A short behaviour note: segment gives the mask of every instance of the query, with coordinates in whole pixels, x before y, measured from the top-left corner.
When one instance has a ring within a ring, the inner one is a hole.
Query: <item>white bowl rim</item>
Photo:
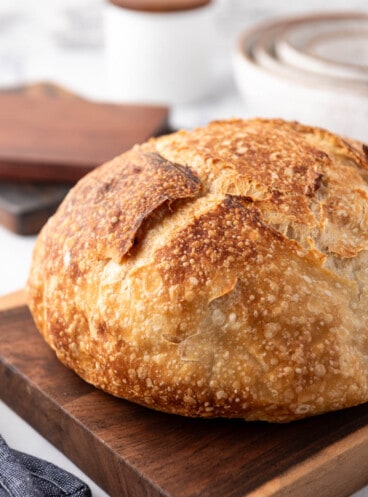
[[[280,78],[281,75],[270,69],[257,64],[245,49],[245,42],[261,32],[269,30],[278,27],[296,25],[300,23],[328,19],[357,19],[368,18],[368,13],[363,11],[328,11],[324,12],[317,12],[299,15],[278,17],[275,19],[262,21],[252,26],[241,32],[237,39],[235,47],[236,54],[240,55],[245,61],[261,71]],[[348,85],[344,86],[340,84],[336,86],[330,83],[325,83],[321,80],[314,83],[304,81],[295,74],[295,76],[290,76],[289,80],[304,86],[317,89],[332,89],[336,92],[344,93],[349,92],[367,97],[368,93],[368,85],[366,90],[363,88],[352,88]]]
[[[294,58],[297,57],[301,60],[297,67],[302,68],[301,61],[305,61],[310,67],[315,66],[319,68],[315,72],[333,75],[346,74],[349,79],[365,81],[368,79],[368,66],[351,62],[342,62],[314,53],[310,53],[304,50],[293,41],[293,35],[297,34],[299,27],[298,25],[291,25],[289,29],[287,27],[280,37],[276,46],[276,50],[281,56],[283,52],[288,53],[292,52]],[[337,19],[329,18],[328,21],[338,21],[363,24],[359,29],[355,29],[349,26],[329,26],[327,31],[315,31],[314,38],[328,39],[335,35],[336,39],[338,36],[345,37],[347,35],[352,38],[361,36],[368,37],[368,16],[360,16],[359,18],[347,17],[343,19]],[[321,19],[307,22],[301,28],[310,28],[314,24],[321,24]]]

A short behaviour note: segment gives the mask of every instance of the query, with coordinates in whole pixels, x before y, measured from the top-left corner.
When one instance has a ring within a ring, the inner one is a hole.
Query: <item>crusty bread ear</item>
[[[238,417],[282,422],[354,405],[368,401],[368,166],[365,146],[318,129],[282,120],[217,121],[201,129],[180,132],[154,139],[96,169],[77,184],[41,232],[36,244],[27,290],[29,304],[37,326],[60,360],[89,382],[114,395],[157,409],[182,415]]]

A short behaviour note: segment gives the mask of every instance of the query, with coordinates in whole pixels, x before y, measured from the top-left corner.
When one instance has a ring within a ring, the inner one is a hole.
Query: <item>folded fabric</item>
[[[89,487],[77,477],[53,464],[38,458],[15,450],[10,448],[0,435],[0,497],[91,497],[91,493]]]

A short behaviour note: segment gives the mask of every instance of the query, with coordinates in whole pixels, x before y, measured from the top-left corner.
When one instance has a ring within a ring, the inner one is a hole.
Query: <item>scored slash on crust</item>
[[[78,183],[42,231],[36,245],[28,289],[30,307],[38,328],[63,362],[89,382],[113,394],[160,410],[192,416],[218,416],[287,421],[368,401],[367,274],[368,224],[367,147],[323,130],[277,120],[234,120],[214,123],[191,132],[184,131],[154,139],[98,168]]]

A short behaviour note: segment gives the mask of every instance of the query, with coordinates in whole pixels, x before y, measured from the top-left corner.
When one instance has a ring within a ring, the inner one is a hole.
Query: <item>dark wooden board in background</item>
[[[31,235],[37,233],[48,219],[55,211],[63,199],[70,189],[72,185],[68,184],[44,184],[23,182],[19,183],[8,181],[0,181],[0,224],[13,232],[23,235]]]
[[[349,495],[368,482],[368,405],[287,424],[247,423],[241,420],[197,420],[155,412],[105,394],[88,385],[58,362],[35,328],[27,308],[22,306],[0,312],[0,396],[3,400],[73,461],[113,497],[315,497],[341,497]],[[21,303],[22,299],[12,298],[12,304]]]
[[[24,235],[37,233],[57,207],[75,181],[93,168],[152,136],[168,131],[168,108],[162,107],[119,105],[90,102],[75,95],[64,88],[48,83],[42,83],[0,91],[0,224],[13,232]]]
[[[131,148],[134,144],[144,142],[150,137],[162,133],[167,127],[168,109],[164,107],[140,105],[117,104],[94,102],[75,96],[64,90],[51,92],[46,90],[47,86],[38,85],[38,91],[32,90],[0,92],[0,179],[75,182],[92,169]]]

